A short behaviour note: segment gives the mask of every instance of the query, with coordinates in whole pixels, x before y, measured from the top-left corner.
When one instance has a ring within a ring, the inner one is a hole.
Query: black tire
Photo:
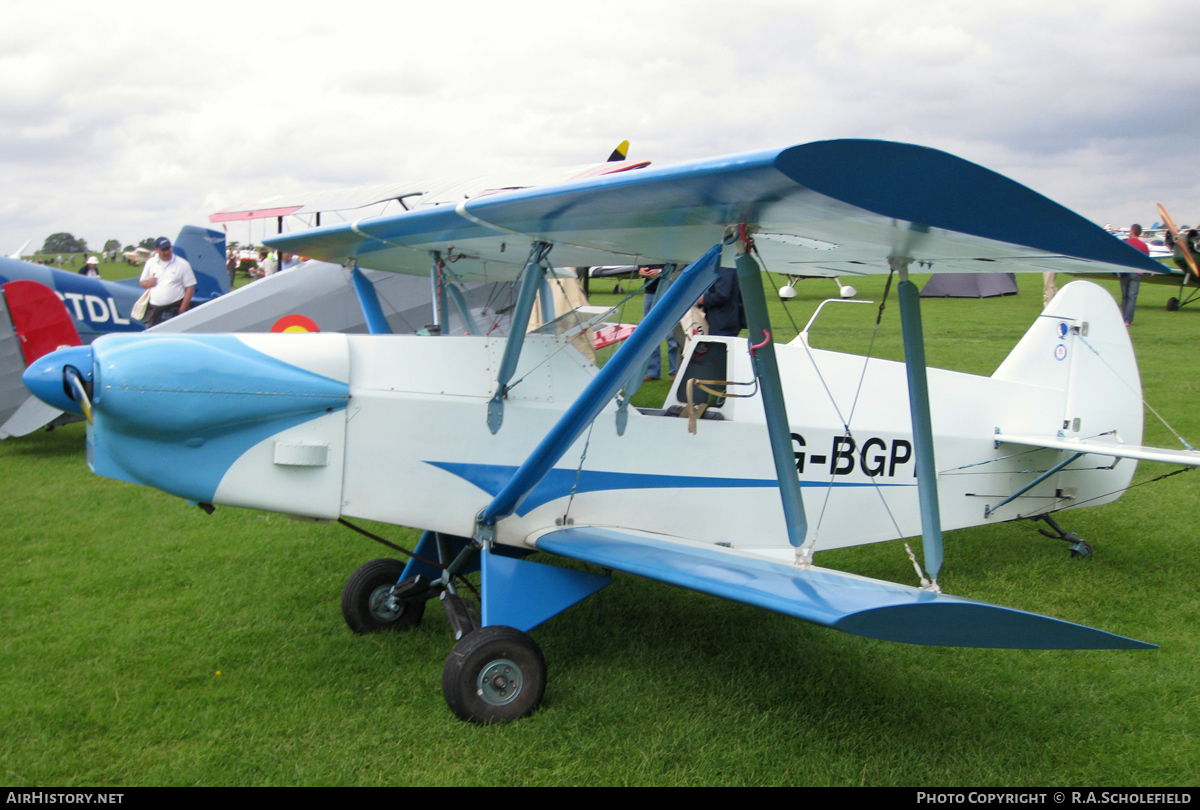
[[[1171,312],[1176,311],[1180,308],[1180,300],[1176,297],[1172,297],[1168,299],[1166,306],[1167,311]]]
[[[478,724],[505,723],[527,716],[537,709],[543,696],[546,682],[546,664],[540,648],[527,634],[507,626],[488,626],[471,633],[456,644],[445,664],[442,682],[444,696],[449,707],[459,719]]]
[[[383,558],[370,561],[359,567],[348,580],[344,588],[342,598],[342,609],[345,620],[350,629],[356,633],[363,634],[390,630],[401,631],[411,629],[419,625],[425,610],[425,600],[403,600],[400,611],[389,611],[386,604],[391,586],[396,584],[403,572],[405,564],[399,560]]]

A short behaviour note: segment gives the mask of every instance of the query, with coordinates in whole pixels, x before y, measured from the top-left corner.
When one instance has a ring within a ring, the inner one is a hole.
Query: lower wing
[[[600,527],[572,527],[548,531],[530,539],[539,550],[761,607],[827,627],[871,638],[923,645],[1031,649],[1129,649],[1154,648],[1149,644],[1036,614],[827,569],[789,565],[742,552],[682,539],[631,530]]]

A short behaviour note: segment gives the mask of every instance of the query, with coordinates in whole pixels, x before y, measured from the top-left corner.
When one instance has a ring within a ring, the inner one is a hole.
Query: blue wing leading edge
[[[361,267],[426,275],[431,250],[452,258],[451,271],[462,280],[514,278],[524,258],[523,238],[554,243],[553,261],[557,266],[690,262],[710,248],[728,226],[755,222],[757,244],[770,270],[828,276],[889,272],[888,256],[907,256],[925,272],[1163,272],[1162,266],[1070,211],[1009,178],[944,152],[914,145],[868,140],[835,140],[495,194],[446,205],[268,238],[274,247],[330,261],[355,260]]]

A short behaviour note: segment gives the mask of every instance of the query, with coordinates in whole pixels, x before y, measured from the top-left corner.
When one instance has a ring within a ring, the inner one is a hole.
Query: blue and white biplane
[[[88,459],[96,474],[156,487],[202,506],[247,506],[320,520],[368,519],[425,530],[411,560],[369,561],[351,576],[342,595],[345,620],[357,632],[411,628],[421,621],[428,599],[441,597],[457,640],[443,671],[443,694],[457,717],[483,723],[521,718],[537,708],[547,681],[544,658],[528,631],[608,584],[615,569],[762,607],[856,635],[915,644],[1005,648],[1137,649],[1152,645],[1067,622],[941,593],[942,529],[1011,520],[1083,502],[1104,503],[1129,482],[1138,459],[1200,464],[1200,453],[1142,448],[1141,381],[1125,328],[1110,295],[1086,281],[1067,285],[991,378],[926,369],[915,272],[1161,272],[1156,263],[1066,209],[998,174],[940,151],[887,141],[839,140],[489,194],[271,238],[273,247],[351,267],[372,334],[111,336],[43,358],[24,378],[48,402],[89,414]],[[759,262],[781,273],[809,276],[897,275],[905,364],[811,349],[803,335],[784,346],[772,341]],[[661,265],[669,285],[642,323],[601,369],[571,344],[596,316],[582,310],[525,333],[537,294],[553,284],[552,266]],[[439,308],[455,306],[457,284],[473,281],[513,281],[519,288],[507,337],[387,335],[374,291],[359,268],[430,276]],[[702,337],[692,341],[664,409],[629,405],[650,354],[716,278],[722,264],[735,266],[749,321],[749,338]],[[924,567],[921,588],[869,579],[813,565],[818,550],[921,535]],[[980,496],[961,470],[985,464],[1008,496]],[[568,569],[524,559],[535,550],[590,563],[606,573]],[[464,575],[481,570],[480,606],[465,597]],[[1102,469],[1076,461],[1088,453],[1115,460]]]

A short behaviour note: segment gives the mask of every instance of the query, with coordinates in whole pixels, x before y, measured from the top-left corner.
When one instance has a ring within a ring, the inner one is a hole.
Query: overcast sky
[[[603,160],[620,140],[632,141],[630,157],[664,163],[845,136],[892,139],[941,148],[1012,177],[1099,223],[1153,222],[1160,201],[1183,223],[1200,221],[1200,40],[1195,0],[964,0],[830,0],[459,2],[251,1],[184,4],[15,0],[6,4],[0,55],[0,255],[66,230],[98,247],[111,237],[127,243],[207,222],[214,210],[280,193],[523,167],[551,167]],[[248,226],[236,224],[229,237],[245,242]]]

